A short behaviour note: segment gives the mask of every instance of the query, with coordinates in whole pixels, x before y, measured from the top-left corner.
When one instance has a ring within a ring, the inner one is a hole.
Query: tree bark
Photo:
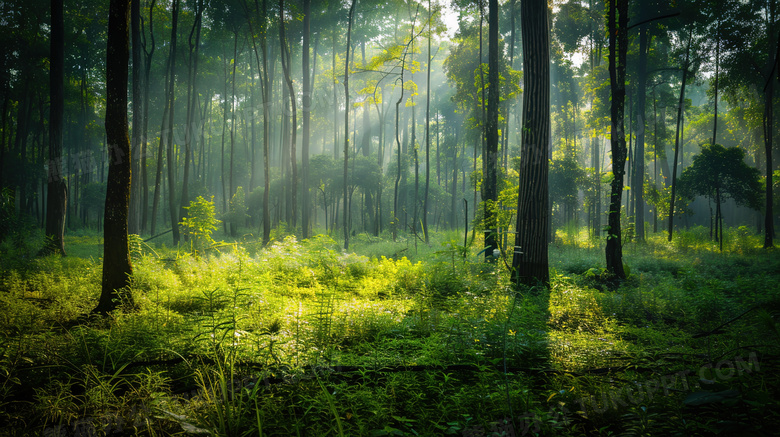
[[[774,228],[773,205],[773,159],[772,155],[773,151],[773,125],[773,112],[774,104],[773,100],[774,88],[774,79],[770,76],[764,95],[765,104],[763,122],[765,150],[766,180],[765,214],[764,231],[764,248],[769,248],[773,247]]]
[[[499,30],[498,9],[498,0],[489,0],[489,25],[488,46],[489,66],[488,77],[489,89],[486,128],[486,152],[484,156],[486,172],[483,182],[483,202],[491,204],[485,208],[485,260],[494,261],[494,252],[498,247],[496,210],[498,197],[497,190],[498,144],[499,75],[498,68],[499,62],[498,39]]]
[[[303,11],[304,15],[303,22],[302,71],[303,80],[302,99],[302,182],[302,238],[305,239],[309,238],[309,217],[310,213],[309,196],[309,165],[310,133],[310,122],[312,99],[310,63],[310,56],[309,51],[311,30],[311,0],[303,0]]]
[[[512,266],[512,282],[534,285],[539,282],[549,284],[548,241],[549,226],[548,169],[550,114],[549,26],[547,2],[543,0],[526,0],[521,3],[521,35],[524,55],[523,60],[524,79],[522,140],[515,245]]]
[[[689,35],[689,39],[686,50],[686,55],[683,67],[682,81],[680,95],[678,103],[678,107],[674,156],[674,160],[672,164],[671,193],[668,227],[668,241],[672,242],[673,236],[674,216],[674,212],[676,193],[676,180],[679,156],[681,125],[685,102],[684,98],[688,72],[689,62],[690,48],[692,40],[692,31]]]
[[[132,109],[133,113],[132,130],[132,151],[134,156],[142,156],[141,147],[145,134],[142,129],[142,116],[144,103],[142,98],[141,85],[140,27],[140,0],[131,0],[131,27],[132,49]],[[142,181],[140,177],[134,177],[131,186],[129,221],[128,225],[130,234],[140,234],[142,219],[141,213],[142,187]],[[139,159],[134,159],[131,165],[132,173],[138,176],[142,173]]]
[[[189,37],[189,69],[187,104],[187,112],[185,128],[185,154],[181,198],[179,212],[175,222],[179,223],[186,215],[189,202],[189,191],[188,191],[190,171],[190,162],[192,154],[192,140],[195,133],[194,119],[198,113],[197,96],[197,72],[203,9],[203,0],[199,0],[196,7],[196,12],[195,21]],[[195,33],[195,42],[191,41]]]
[[[645,222],[644,217],[645,211],[644,192],[645,158],[645,143],[646,115],[645,111],[646,103],[647,73],[648,39],[647,30],[646,26],[640,26],[639,42],[640,46],[638,69],[637,110],[637,125],[636,144],[634,154],[635,166],[633,176],[632,189],[634,193],[635,209],[634,207],[635,219],[636,241],[640,242],[644,241],[644,230]]]
[[[178,245],[180,237],[178,227],[175,179],[175,171],[176,161],[174,157],[174,138],[173,133],[174,129],[175,75],[178,28],[178,20],[180,0],[174,0],[172,8],[171,52],[170,65],[168,94],[169,105],[168,120],[167,160],[169,213],[171,222],[173,241],[173,245]]]
[[[611,93],[611,144],[613,179],[611,183],[610,206],[608,218],[608,226],[606,248],[605,254],[606,258],[607,271],[619,279],[624,279],[626,275],[623,268],[622,254],[621,215],[621,201],[624,184],[626,153],[627,155],[624,125],[625,83],[627,43],[628,0],[610,0],[608,15],[609,38],[610,42],[609,51],[609,62]]]
[[[157,0],[152,0],[149,9],[149,27],[150,31],[151,47],[149,51],[146,50],[146,43],[145,36],[142,43],[146,58],[145,63],[143,101],[143,123],[142,128],[144,137],[142,145],[143,149],[141,157],[141,166],[143,185],[142,190],[143,194],[141,203],[142,217],[141,229],[146,231],[148,220],[148,197],[149,193],[147,163],[148,130],[149,88],[152,59],[155,51],[155,43],[153,25],[153,11]]]
[[[133,271],[130,257],[128,239],[128,220],[131,179],[131,154],[128,130],[127,109],[127,96],[129,41],[128,28],[130,0],[111,0],[109,10],[109,18],[106,69],[106,139],[110,154],[104,217],[104,250],[101,295],[97,307],[92,311],[104,315],[116,308],[120,300],[125,304],[133,305],[132,296],[128,288]]]
[[[357,0],[352,0],[349,11],[348,20],[348,29],[345,62],[344,84],[345,98],[344,137],[344,163],[343,170],[344,198],[343,213],[344,251],[348,250],[349,244],[349,210],[348,187],[348,168],[349,146],[349,59],[353,18],[354,11]]]
[[[49,174],[47,186],[46,231],[46,241],[42,253],[46,254],[58,252],[65,257],[64,236],[65,219],[67,208],[67,186],[64,178],[62,160],[63,137],[64,101],[64,11],[63,0],[52,0],[51,4],[50,73],[50,100],[49,143]]]
[[[284,77],[288,90],[288,95],[290,99],[291,109],[291,118],[290,163],[292,168],[291,177],[291,195],[289,201],[291,208],[291,225],[294,230],[297,225],[297,197],[298,185],[297,162],[296,152],[297,130],[297,110],[296,99],[291,77],[291,64],[290,49],[286,39],[285,30],[285,25],[283,16],[284,12],[284,0],[279,0],[280,12],[280,33],[281,55]]]
[[[432,17],[431,0],[428,3],[429,14],[428,21],[427,61],[426,92],[425,143],[426,141],[426,168],[423,211],[422,224],[422,230],[425,242],[429,243],[428,216],[429,187],[430,185],[430,105],[431,83],[430,79],[431,75],[431,40],[432,36],[431,23]]]

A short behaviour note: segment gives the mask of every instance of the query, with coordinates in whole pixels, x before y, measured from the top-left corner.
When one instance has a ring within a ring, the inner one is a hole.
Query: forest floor
[[[482,263],[476,247],[463,251],[461,233],[438,233],[429,245],[409,239],[397,241],[359,235],[352,240],[352,253],[341,253],[338,243],[323,235],[304,242],[282,237],[265,250],[252,235],[214,247],[199,256],[166,247],[165,241],[133,239],[133,306],[127,302],[107,319],[85,319],[98,300],[101,272],[101,236],[91,232],[67,237],[68,257],[34,258],[35,242],[4,242],[0,252],[0,436],[140,435],[301,436],[461,435],[465,436],[536,435],[773,435],[780,425],[780,258],[775,250],[761,250],[759,239],[739,229],[729,230],[723,254],[701,228],[679,233],[671,244],[659,233],[643,244],[628,243],[623,247],[630,277],[618,285],[605,276],[602,242],[589,240],[583,234],[560,234],[551,249],[552,287],[512,289],[504,262]]]

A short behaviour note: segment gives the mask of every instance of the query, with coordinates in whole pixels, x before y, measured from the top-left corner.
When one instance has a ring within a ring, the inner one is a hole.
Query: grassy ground
[[[730,229],[723,254],[700,228],[678,234],[672,244],[659,234],[643,245],[628,243],[623,251],[631,276],[616,289],[604,272],[603,249],[583,233],[560,233],[551,249],[552,287],[512,290],[501,262],[494,266],[481,263],[476,248],[463,255],[463,235],[442,232],[428,245],[410,238],[397,241],[360,235],[351,240],[352,253],[342,253],[334,240],[321,235],[303,243],[278,234],[274,245],[262,250],[255,237],[249,234],[197,256],[172,248],[164,237],[145,243],[134,241],[134,295],[137,305],[103,320],[78,319],[97,304],[101,268],[101,237],[87,233],[68,237],[69,257],[34,258],[34,243],[0,246],[0,435],[304,435],[685,435],[771,435],[780,423],[778,364],[780,297],[780,260],[775,251],[759,250],[759,239],[740,229]]]

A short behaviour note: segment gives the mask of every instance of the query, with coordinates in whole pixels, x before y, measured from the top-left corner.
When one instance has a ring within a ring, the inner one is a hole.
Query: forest
[[[0,436],[412,436],[711,436],[773,436],[780,425],[780,265],[774,240],[780,217],[780,168],[777,164],[780,72],[780,3],[776,0],[69,0],[5,0],[0,9]]]

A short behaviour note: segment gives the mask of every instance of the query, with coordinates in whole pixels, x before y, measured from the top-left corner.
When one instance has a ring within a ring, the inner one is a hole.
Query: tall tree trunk
[[[337,32],[334,26],[332,38],[332,69],[334,77],[333,84],[333,133],[334,137],[333,146],[334,160],[338,160],[339,156],[338,137],[339,137],[338,124],[338,99],[337,90],[336,67],[336,52]],[[329,1],[329,8],[331,4]],[[347,134],[345,131],[345,137]]]
[[[105,122],[107,146],[116,151],[111,155],[123,157],[120,159],[110,159],[104,216],[104,251],[102,275],[102,289],[98,305],[92,312],[106,314],[116,308],[120,300],[126,305],[133,306],[133,299],[128,287],[133,273],[129,250],[128,235],[128,220],[131,179],[131,154],[128,130],[127,109],[127,97],[129,42],[128,28],[130,0],[110,0],[106,69],[106,117]]]
[[[717,135],[718,115],[719,78],[720,48],[720,27],[721,23],[720,18],[717,19],[716,38],[716,51],[715,62],[714,85],[713,87],[714,95],[713,101],[714,109],[713,133],[711,143],[712,145],[716,144]]]
[[[232,200],[232,196],[235,194],[234,175],[235,143],[235,128],[236,124],[235,115],[235,93],[236,79],[237,57],[237,49],[238,31],[234,29],[234,40],[233,63],[230,109],[231,115],[230,138],[230,152],[229,175],[229,189],[226,198]],[[230,223],[230,233],[232,237],[235,237],[237,232],[237,227],[235,217]],[[235,211],[229,211],[232,213]]]
[[[302,238],[305,239],[309,238],[309,230],[310,226],[309,221],[310,215],[309,182],[310,124],[310,119],[312,102],[311,71],[310,73],[309,60],[310,56],[309,52],[311,29],[311,0],[303,0],[303,14],[304,12],[303,24],[302,70],[303,81],[302,112],[302,168]]]
[[[170,103],[167,98],[165,100],[161,125],[157,154],[157,163],[155,175],[155,187],[154,189],[151,222],[151,234],[156,236],[156,225],[157,221],[159,204],[161,195],[163,158],[163,152],[166,138],[165,134],[167,123],[167,116]],[[168,84],[166,80],[166,97]],[[168,63],[168,67],[170,67],[170,57]]]
[[[674,217],[675,211],[674,211],[676,196],[676,178],[678,165],[677,164],[679,157],[680,141],[681,125],[685,102],[684,98],[688,72],[690,48],[692,40],[692,32],[690,32],[686,51],[686,55],[683,67],[682,81],[680,95],[678,103],[678,107],[675,144],[674,153],[674,160],[672,164],[671,196],[670,203],[668,229],[668,241],[672,241],[673,235]]]
[[[430,79],[431,67],[431,41],[432,35],[431,22],[433,12],[431,6],[431,0],[428,3],[429,14],[428,21],[427,61],[426,86],[426,111],[425,124],[426,160],[426,167],[425,184],[422,226],[425,242],[429,243],[428,216],[429,186],[430,184],[430,105],[431,83]]]
[[[543,0],[526,0],[521,3],[521,34],[523,50],[524,91],[523,96],[523,119],[521,159],[515,245],[512,266],[512,282],[534,285],[538,282],[549,284],[548,243],[549,224],[548,207],[548,158],[550,143],[550,102],[549,31],[547,2]]]
[[[348,29],[346,49],[344,81],[345,103],[344,132],[344,163],[343,170],[344,198],[343,213],[344,251],[348,250],[349,246],[349,212],[348,189],[348,167],[349,145],[349,59],[353,18],[354,11],[357,0],[352,0],[350,7],[348,19]]]
[[[635,163],[633,176],[632,189],[634,196],[635,205],[634,209],[635,215],[635,222],[636,238],[638,242],[644,241],[644,210],[645,206],[644,197],[644,189],[645,161],[644,157],[645,153],[645,140],[646,118],[645,112],[646,102],[647,74],[648,39],[647,30],[647,26],[640,26],[639,40],[640,48],[638,68],[637,109],[637,125],[636,144],[634,154],[634,159]]]
[[[452,229],[457,229],[457,218],[456,214],[457,206],[457,195],[458,173],[458,163],[457,159],[458,153],[458,149],[459,129],[455,129],[455,133],[452,156],[453,167],[453,172],[451,188],[451,215],[450,220]]]
[[[608,218],[608,227],[606,247],[606,259],[607,271],[619,279],[624,279],[626,275],[623,268],[622,254],[621,215],[621,201],[624,184],[626,153],[627,155],[624,125],[625,83],[626,67],[628,11],[628,0],[610,0],[608,15],[609,38],[610,42],[609,51],[609,63],[611,91],[611,144],[613,179],[611,183],[610,206]]]
[[[155,50],[155,44],[153,24],[153,11],[157,0],[152,0],[149,9],[149,27],[150,31],[151,47],[149,51],[146,50],[146,41],[144,32],[141,32],[144,37],[142,41],[142,45],[146,56],[144,65],[145,69],[144,76],[144,80],[143,101],[142,105],[143,109],[143,124],[142,128],[144,137],[142,141],[141,167],[143,184],[142,190],[143,194],[141,207],[142,213],[142,222],[141,229],[146,231],[148,220],[148,208],[149,204],[148,199],[149,194],[148,173],[147,168],[148,122],[149,118],[148,114],[149,104],[150,75],[152,60]]]
[[[199,0],[196,7],[196,14],[192,29],[189,36],[189,69],[187,104],[187,112],[185,128],[185,155],[181,199],[179,211],[176,221],[179,222],[186,216],[189,203],[189,190],[188,192],[190,169],[190,162],[192,155],[192,140],[195,133],[194,119],[198,113],[197,101],[197,72],[201,30],[203,7],[203,0]],[[195,36],[195,40],[193,44],[193,33]]]
[[[483,182],[483,201],[486,205],[485,212],[485,258],[489,261],[495,260],[494,251],[498,249],[497,226],[496,210],[498,197],[497,192],[498,151],[499,74],[498,27],[498,0],[489,0],[489,33],[488,37],[489,53],[489,67],[488,76],[489,90],[487,114],[486,139],[486,152],[484,156],[486,171]]]
[[[291,126],[290,157],[290,163],[292,167],[291,178],[291,195],[289,201],[291,208],[291,225],[294,230],[297,226],[297,198],[298,184],[297,163],[296,150],[297,128],[297,115],[296,98],[291,77],[291,59],[289,46],[286,39],[285,32],[285,25],[283,17],[284,13],[284,0],[279,0],[280,12],[280,26],[279,30],[280,34],[281,54],[284,77],[288,90],[288,94],[290,99],[292,121]]]
[[[141,145],[145,135],[142,129],[142,116],[144,103],[142,99],[141,84],[140,28],[140,0],[131,0],[131,28],[132,50],[132,109],[133,113],[132,132],[132,151],[135,156],[142,156]],[[129,221],[128,225],[130,234],[140,234],[142,219],[141,215],[142,185],[140,160],[134,159],[131,165],[132,173],[137,176],[132,179],[130,201]]]
[[[169,85],[168,91],[169,109],[168,115],[169,119],[168,124],[167,158],[168,190],[169,211],[174,245],[178,245],[180,236],[178,227],[175,179],[175,171],[176,161],[174,155],[174,128],[175,78],[178,20],[180,0],[174,0],[172,14],[171,51]]]
[[[773,99],[774,91],[774,79],[770,76],[764,95],[764,114],[763,121],[765,152],[766,176],[766,191],[764,233],[764,248],[773,248],[774,227],[773,204],[773,159],[772,155],[773,151],[773,128],[774,124],[773,119],[773,115],[774,103]]]
[[[42,252],[47,253],[59,252],[63,257],[65,253],[64,240],[64,233],[67,199],[67,186],[63,177],[62,160],[64,104],[64,11],[63,0],[51,0],[50,75],[50,110],[49,133],[49,176],[47,186],[46,232],[46,242]]]

